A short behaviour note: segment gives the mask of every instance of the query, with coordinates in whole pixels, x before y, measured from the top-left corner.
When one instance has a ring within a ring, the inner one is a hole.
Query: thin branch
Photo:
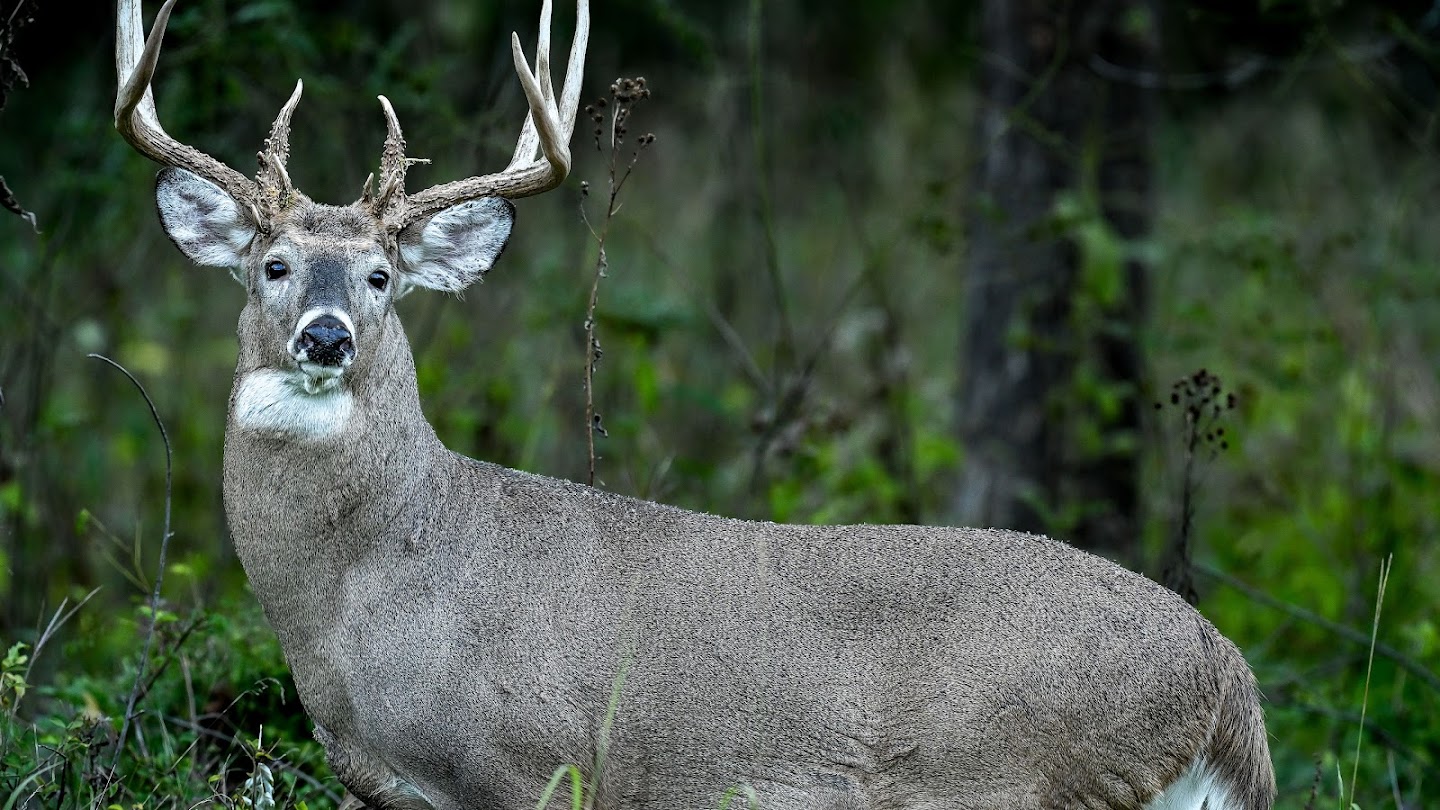
[[[1245,595],[1253,601],[1320,628],[1356,645],[1369,647],[1372,642],[1371,635],[1326,618],[1312,611],[1277,598],[1248,584],[1228,573],[1204,564],[1197,564],[1194,569]],[[1374,653],[1390,660],[1440,695],[1440,676],[1415,659],[1386,643],[1375,642]]]
[[[1280,60],[1260,55],[1251,55],[1229,68],[1213,71],[1172,73],[1135,69],[1113,63],[1095,53],[1088,58],[1088,67],[1097,75],[1107,80],[1148,89],[1174,91],[1189,91],[1222,88],[1233,90],[1250,82],[1269,71],[1294,68],[1289,60]],[[1390,55],[1401,42],[1397,37],[1387,36],[1375,41],[1347,48],[1335,45],[1336,63],[1343,65],[1380,60]],[[1306,66],[1300,69],[1314,70],[1331,66],[1327,61]]]
[[[24,678],[29,682],[33,668],[43,648],[56,632],[74,616],[101,588],[97,586],[93,589],[73,607],[69,611],[65,611],[66,601],[62,601],[51,618],[45,629],[40,635],[31,651]],[[11,717],[15,718],[23,695],[17,695],[11,710]]]
[[[155,633],[169,541],[171,537],[171,526],[173,475],[173,452],[166,428],[151,397],[136,377],[122,365],[104,355],[92,353],[88,357],[105,362],[124,374],[140,393],[149,408],[152,418],[160,433],[165,450],[166,470],[163,529],[157,565],[157,573],[150,596],[150,620],[131,693],[127,703],[110,769],[106,776],[104,790],[107,795],[116,772],[134,713],[134,707],[141,693]]]
[[[587,307],[585,323],[586,360],[584,371],[585,411],[588,465],[587,470],[587,485],[594,486],[597,461],[595,438],[597,431],[603,436],[607,435],[594,404],[594,377],[595,367],[603,352],[598,339],[596,313],[601,279],[605,277],[609,265],[605,245],[605,237],[608,233],[610,217],[613,213],[613,203],[607,212],[607,218],[600,237],[597,257]]]
[[[3,176],[0,176],[0,206],[27,221],[36,235],[40,234],[37,217],[35,213],[23,207],[7,184]]]
[[[181,632],[171,647],[171,654],[167,655],[161,665],[151,674],[142,687],[140,691],[139,699],[143,699],[148,694],[155,684],[165,673],[170,665],[178,656],[177,654],[194,631],[205,623],[205,617],[196,615]]]
[[[342,797],[312,775],[280,758],[272,757],[270,761],[281,770],[294,774],[299,780],[324,793],[329,800],[337,805],[341,802]],[[233,745],[240,744],[243,748],[243,742],[236,737],[198,724],[179,717],[166,715],[162,718],[170,724],[181,727],[201,735],[221,740]]]
[[[848,310],[852,302],[865,287],[866,277],[863,270],[848,285],[831,317],[827,319],[828,326],[796,370],[793,378],[773,392],[774,407],[771,418],[760,435],[753,455],[751,475],[751,491],[759,491],[764,473],[764,461],[786,425],[798,418],[806,401],[820,363],[827,355],[832,346],[834,335],[842,323],[840,314]]]
[[[595,444],[596,434],[608,436],[595,405],[594,390],[594,369],[604,353],[598,335],[597,311],[601,280],[606,277],[609,265],[606,243],[611,226],[621,207],[619,196],[643,152],[656,138],[647,132],[636,139],[636,146],[621,174],[617,175],[617,160],[627,132],[627,124],[636,104],[650,96],[644,77],[618,79],[611,84],[610,95],[613,101],[609,123],[608,141],[601,146],[603,111],[607,103],[603,98],[584,109],[595,126],[595,145],[602,153],[608,146],[607,161],[608,190],[603,221],[598,231],[590,220],[585,205],[590,185],[583,182],[580,209],[581,218],[598,246],[584,322],[586,350],[586,360],[583,373],[587,446],[587,485],[595,486],[597,459]]]
[[[781,397],[781,377],[791,365],[796,342],[788,304],[788,298],[781,272],[775,225],[775,213],[770,191],[768,154],[763,123],[764,110],[762,48],[763,0],[750,0],[749,13],[750,124],[756,171],[756,188],[764,247],[764,264],[779,322],[779,338],[776,342],[772,396]]]

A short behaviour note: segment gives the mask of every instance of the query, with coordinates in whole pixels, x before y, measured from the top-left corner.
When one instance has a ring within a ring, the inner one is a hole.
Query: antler
[[[550,51],[551,0],[544,0],[541,10],[535,72],[531,72],[517,34],[512,33],[511,45],[515,67],[530,108],[510,163],[503,171],[438,185],[407,197],[403,191],[407,164],[418,161],[405,157],[403,136],[392,106],[384,96],[379,97],[386,117],[388,133],[382,155],[380,185],[374,198],[367,192],[362,201],[368,202],[392,232],[458,203],[486,196],[517,198],[541,193],[557,187],[570,171],[571,157],[568,145],[575,127],[590,23],[588,0],[577,0],[576,25],[562,92],[557,105],[551,78]]]
[[[303,90],[300,82],[275,121],[263,151],[259,153],[260,168],[255,182],[216,159],[174,139],[163,128],[158,118],[151,86],[169,16],[176,0],[167,0],[158,13],[148,38],[143,36],[143,23],[139,0],[117,0],[116,67],[119,85],[114,112],[116,128],[137,151],[163,165],[184,168],[220,186],[238,202],[249,209],[262,229],[268,227],[259,210],[272,215],[299,193],[293,187],[286,171],[290,118]]]

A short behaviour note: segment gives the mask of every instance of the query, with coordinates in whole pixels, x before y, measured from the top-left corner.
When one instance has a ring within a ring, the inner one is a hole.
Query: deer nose
[[[299,336],[297,343],[298,347],[310,361],[327,366],[340,366],[345,360],[354,357],[354,345],[351,333],[339,319],[331,315],[324,315],[317,318],[304,328]]]

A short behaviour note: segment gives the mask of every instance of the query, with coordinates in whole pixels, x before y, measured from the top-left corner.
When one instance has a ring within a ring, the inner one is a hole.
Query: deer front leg
[[[318,724],[314,728],[315,737],[325,749],[327,762],[335,775],[356,798],[360,799],[368,810],[435,810],[434,806],[418,788],[398,775],[387,765],[357,746],[347,745]]]

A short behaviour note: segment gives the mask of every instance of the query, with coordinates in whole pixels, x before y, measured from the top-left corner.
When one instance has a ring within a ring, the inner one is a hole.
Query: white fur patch
[[[268,370],[253,371],[241,378],[236,387],[232,418],[242,428],[281,435],[301,441],[319,440],[338,434],[347,424],[353,410],[353,396],[336,384],[314,393],[307,392],[307,375]]]
[[[1159,796],[1146,805],[1144,810],[1239,810],[1240,806],[1232,801],[1224,784],[1216,773],[1209,769],[1203,758],[1197,758],[1187,770]]]
[[[157,205],[164,230],[188,258],[200,265],[233,268],[237,268],[256,233],[256,226],[236,201],[218,186],[186,170],[171,167],[162,170],[158,177],[156,193]]]

